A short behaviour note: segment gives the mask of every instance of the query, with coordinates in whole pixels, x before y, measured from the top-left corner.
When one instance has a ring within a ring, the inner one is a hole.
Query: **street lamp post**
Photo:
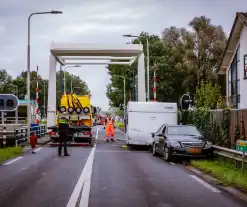
[[[64,94],[66,94],[66,69],[69,67],[82,67],[79,65],[73,65],[71,66],[66,66],[64,69]],[[72,91],[72,80],[71,82],[71,93]]]
[[[141,38],[145,38],[146,40],[146,49],[147,53],[146,62],[147,72],[146,72],[147,74],[147,78],[146,76],[147,82],[147,101],[151,100],[150,99],[150,89],[149,85],[150,87],[149,82],[149,41],[147,37],[143,36],[137,36],[129,34],[123,35],[125,37],[130,37]]]
[[[27,132],[28,144],[30,141],[30,133],[31,115],[30,98],[30,21],[32,16],[35,15],[52,14],[62,14],[62,12],[60,11],[50,11],[48,12],[39,12],[31,13],[28,18],[28,38],[27,55]]]

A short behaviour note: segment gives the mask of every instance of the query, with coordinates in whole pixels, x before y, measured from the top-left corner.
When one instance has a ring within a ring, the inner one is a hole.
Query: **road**
[[[239,207],[247,206],[247,204],[240,200],[225,192],[220,188],[208,184],[203,181],[177,164],[171,163],[167,163],[162,159],[155,157],[149,152],[138,150],[123,148],[124,141],[124,134],[116,129],[116,135],[117,141],[114,143],[106,143],[104,140],[104,129],[96,127],[93,133],[98,136],[98,140],[96,148],[69,148],[70,157],[57,157],[57,149],[46,146],[39,148],[36,154],[26,153],[21,157],[8,162],[4,165],[0,166],[0,207],[27,207],[31,206],[40,207],[72,207],[77,206],[84,207],[150,207],[206,207],[210,206]]]

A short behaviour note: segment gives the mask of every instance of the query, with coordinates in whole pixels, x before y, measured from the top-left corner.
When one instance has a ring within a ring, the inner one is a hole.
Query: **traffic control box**
[[[6,111],[4,112],[13,111],[17,110],[17,109],[19,105],[19,101],[17,97],[15,95],[11,94],[0,94],[0,111]]]

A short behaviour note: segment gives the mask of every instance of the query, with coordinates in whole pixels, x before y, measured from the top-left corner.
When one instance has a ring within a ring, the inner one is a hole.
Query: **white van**
[[[159,127],[163,124],[178,124],[177,103],[152,102],[128,102],[127,113],[127,126],[126,139],[127,145],[152,145],[152,133],[157,131]]]

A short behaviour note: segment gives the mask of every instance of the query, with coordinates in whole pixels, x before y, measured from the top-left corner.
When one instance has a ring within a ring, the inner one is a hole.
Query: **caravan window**
[[[164,125],[163,125],[157,130],[156,134],[160,133],[162,130]]]
[[[165,126],[162,131],[162,133],[165,133],[166,131],[166,126]]]

